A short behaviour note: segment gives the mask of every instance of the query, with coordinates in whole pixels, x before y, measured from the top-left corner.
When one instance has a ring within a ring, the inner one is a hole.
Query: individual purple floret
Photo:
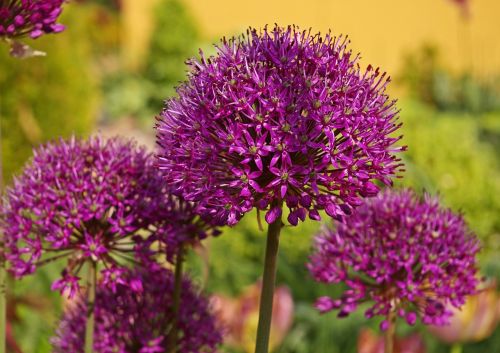
[[[320,220],[319,210],[325,210],[329,215],[338,218],[350,213],[363,197],[376,195],[379,189],[372,181],[378,180],[388,185],[402,165],[395,154],[404,148],[394,146],[400,137],[390,135],[400,128],[394,101],[390,101],[384,90],[389,79],[371,66],[364,72],[359,69],[358,60],[347,47],[347,38],[301,32],[295,27],[277,27],[260,31],[251,28],[245,36],[222,41],[215,56],[188,62],[191,69],[188,81],[178,88],[178,97],[168,100],[157,122],[157,140],[160,147],[158,162],[166,177],[166,181],[188,200],[199,202],[199,210],[223,224],[233,225],[254,207],[267,211],[265,219],[270,224],[280,216],[282,201],[291,209],[288,220],[293,226],[307,217]]]
[[[56,22],[62,11],[62,6],[66,0],[0,0],[0,40],[2,37],[11,38],[17,38],[27,36],[34,38],[38,38],[44,34],[53,33],[57,33],[63,31],[66,27]]]
[[[174,277],[171,271],[156,266],[150,269],[138,269],[126,273],[131,278],[139,279],[142,283],[143,289],[139,294],[131,294],[129,288],[120,284],[113,288],[102,283],[97,287],[95,311],[94,352],[99,353],[146,353],[167,352],[167,342],[173,318],[172,310]],[[208,299],[185,277],[182,284],[182,293],[178,324],[181,335],[176,347],[176,352],[184,353],[215,352],[222,339],[220,328],[210,310]],[[83,353],[86,316],[86,302],[85,297],[80,296],[65,313],[57,330],[56,337],[52,339],[55,353]]]
[[[414,324],[419,316],[424,324],[442,325],[446,323],[451,313],[445,309],[449,304],[456,307],[463,305],[466,296],[474,293],[478,282],[476,256],[480,248],[479,241],[468,228],[462,216],[440,206],[437,198],[426,195],[423,200],[410,190],[397,192],[384,192],[376,198],[369,200],[342,224],[337,224],[335,230],[327,229],[317,236],[315,253],[311,257],[308,267],[316,280],[325,283],[344,283],[349,287],[338,300],[322,296],[315,305],[322,312],[339,310],[338,317],[347,316],[362,303],[370,301],[375,302],[364,314],[368,318],[378,315],[388,318],[380,323],[383,330],[389,327],[389,317],[396,314],[405,318],[410,325]]]
[[[169,197],[161,187],[162,183],[152,155],[143,148],[139,148],[133,142],[116,138],[108,140],[95,137],[87,140],[82,140],[74,138],[44,145],[34,151],[34,158],[26,165],[22,174],[14,180],[14,185],[7,190],[4,206],[2,224],[5,237],[6,256],[11,272],[18,278],[33,273],[41,264],[67,257],[67,264],[60,278],[52,286],[72,296],[79,290],[79,271],[85,263],[98,264],[105,279],[121,282],[122,264],[148,258],[150,239],[167,233],[166,216],[160,211],[171,207]]]

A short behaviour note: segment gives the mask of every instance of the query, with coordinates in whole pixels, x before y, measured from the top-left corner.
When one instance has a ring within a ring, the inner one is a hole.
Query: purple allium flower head
[[[141,195],[147,201],[139,212],[150,219],[161,221],[161,225],[156,227],[156,231],[147,238],[143,245],[144,249],[153,245],[157,247],[158,253],[165,254],[168,261],[173,263],[176,259],[177,251],[180,245],[196,245],[202,240],[210,236],[217,236],[222,233],[217,226],[210,220],[200,216],[195,203],[187,201],[181,197],[172,194],[170,188],[165,185],[163,174],[155,167],[146,183],[142,187]]]
[[[57,22],[57,20],[62,11],[62,6],[66,0],[0,0],[0,37],[15,38],[21,37],[29,35],[32,39],[48,33],[57,33],[63,31],[65,27]]]
[[[369,200],[334,230],[328,228],[317,237],[315,253],[311,257],[308,267],[316,280],[325,283],[344,283],[349,287],[338,300],[322,296],[315,305],[322,312],[339,309],[339,317],[346,316],[355,310],[359,304],[370,300],[375,303],[364,313],[368,319],[378,314],[387,318],[393,312],[405,318],[410,325],[414,324],[419,316],[424,324],[445,324],[451,313],[445,309],[448,304],[457,307],[463,305],[467,295],[474,293],[478,281],[476,257],[480,247],[477,238],[467,227],[462,217],[440,206],[437,198],[426,195],[423,200],[410,190],[398,192],[383,192],[376,198]],[[381,323],[382,330],[388,328],[388,319]]]
[[[165,222],[164,227],[151,238],[152,241],[159,240],[160,250],[166,254],[167,260],[173,263],[176,260],[177,250],[181,244],[185,245],[188,244],[195,245],[209,236],[217,236],[221,234],[221,231],[209,221],[200,217],[197,213],[195,204],[187,201],[180,197],[170,194],[166,194],[165,198],[167,202],[164,203],[160,211]],[[164,183],[163,177],[155,178],[156,186],[152,189],[158,194],[158,190],[162,190]]]
[[[172,311],[173,300],[174,277],[171,271],[157,266],[149,269],[137,269],[127,272],[128,276],[140,279],[144,288],[139,294],[131,294],[129,288],[119,284],[115,290],[102,283],[97,288],[95,307],[95,324],[94,347],[95,353],[147,353],[166,352],[167,340],[174,315]],[[216,348],[222,341],[221,330],[211,312],[208,299],[194,286],[188,278],[184,276],[179,316],[179,330],[181,334],[176,351],[181,353],[216,352]],[[52,341],[55,353],[70,352],[74,353],[83,352],[85,332],[86,311],[86,299],[81,295],[63,316],[55,337]]]
[[[73,139],[45,145],[34,151],[34,158],[26,165],[22,174],[14,180],[14,185],[7,190],[3,210],[2,226],[5,236],[6,258],[14,275],[20,277],[34,272],[37,267],[49,261],[67,257],[68,261],[61,278],[52,284],[54,288],[73,295],[79,288],[79,271],[83,264],[90,261],[102,265],[102,274],[107,280],[120,282],[122,271],[121,266],[129,260],[135,261],[149,256],[147,235],[164,232],[165,222],[164,215],[154,210],[163,210],[170,201],[162,188],[153,193],[153,187],[160,184],[161,180],[152,155],[143,148],[139,148],[133,142],[116,138],[107,140],[95,137],[87,140]]]
[[[302,32],[293,27],[260,30],[250,29],[245,36],[223,41],[215,57],[189,61],[191,70],[188,81],[177,88],[178,96],[168,101],[157,122],[157,140],[160,147],[158,165],[165,173],[167,182],[188,200],[199,202],[199,210],[223,224],[234,225],[243,215],[254,207],[267,211],[266,222],[271,223],[280,216],[282,201],[290,210],[288,220],[293,226],[307,217],[319,220],[318,210],[324,210],[333,217],[340,218],[361,202],[361,197],[377,195],[376,179],[388,185],[402,165],[395,154],[404,148],[394,146],[400,137],[390,137],[400,126],[395,105],[384,92],[389,79],[370,65],[364,73],[359,69],[358,56],[353,56],[344,37],[314,35],[307,31]]]

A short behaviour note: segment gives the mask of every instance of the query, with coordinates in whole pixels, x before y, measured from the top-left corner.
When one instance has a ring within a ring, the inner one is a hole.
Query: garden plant
[[[184,353],[217,352],[240,343],[257,353],[267,353],[277,348],[293,325],[294,291],[282,286],[275,291],[281,239],[286,244],[291,231],[301,238],[315,234],[318,222],[323,222],[301,272],[291,273],[296,281],[327,284],[315,304],[314,317],[335,310],[339,319],[365,312],[360,322],[376,321],[384,338],[383,352],[398,353],[397,323],[422,324],[449,338],[448,325],[471,298],[484,296],[485,283],[479,269],[480,240],[462,213],[454,211],[432,193],[397,186],[414,160],[404,155],[420,148],[418,144],[405,146],[399,104],[389,93],[390,76],[373,65],[363,65],[347,36],[279,24],[249,29],[241,35],[221,39],[211,52],[186,59],[186,75],[173,91],[165,86],[164,107],[150,117],[151,138],[157,147],[153,151],[126,137],[59,133],[60,137],[41,143],[34,137],[32,156],[4,188],[1,178],[0,237],[0,353],[20,351],[7,346],[7,289],[9,282],[42,275],[45,267],[56,266],[60,272],[52,277],[51,290],[60,292],[64,305],[49,341],[53,353]],[[33,66],[53,55],[27,45],[28,41],[51,34],[67,35],[58,18],[66,7],[81,6],[61,0],[0,0],[0,38],[14,60],[33,60]],[[238,256],[234,229],[254,217],[259,229],[255,246],[264,253],[261,278],[237,299],[208,292],[222,262],[225,268],[239,267],[228,259]],[[147,68],[142,71],[157,88],[174,77],[158,55],[147,59]],[[215,273],[206,287],[187,266],[198,260]],[[232,245],[226,258],[212,259],[204,252],[223,243]],[[168,54],[167,39],[152,34],[156,52]],[[155,89],[151,106],[156,107],[163,92]],[[295,256],[288,246],[281,245],[283,256]],[[122,4],[118,1],[107,11],[120,11]],[[197,33],[193,28],[188,34],[195,39]]]

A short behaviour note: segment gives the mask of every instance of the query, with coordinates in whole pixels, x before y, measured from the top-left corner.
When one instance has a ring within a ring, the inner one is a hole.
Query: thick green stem
[[[282,221],[281,216],[269,225],[268,229],[264,269],[262,287],[260,301],[260,306],[257,333],[255,353],[268,353],[272,314],[274,293],[277,265],[277,258],[279,246],[279,238],[282,225]]]
[[[178,321],[180,304],[182,288],[183,268],[184,256],[184,246],[182,243],[179,247],[176,258],[175,269],[175,273],[173,299],[173,318],[171,331],[169,337],[169,343],[170,347],[169,352],[174,353],[178,349],[176,349],[178,337]]]
[[[96,291],[96,264],[93,262],[89,262],[88,265],[87,296],[88,294],[87,307],[87,316],[85,336],[85,353],[93,353],[94,334],[95,318],[94,312]]]
[[[384,341],[385,353],[393,353],[394,351],[394,344],[396,325],[396,316],[394,312],[391,312],[388,318],[389,326],[385,332],[384,339]]]

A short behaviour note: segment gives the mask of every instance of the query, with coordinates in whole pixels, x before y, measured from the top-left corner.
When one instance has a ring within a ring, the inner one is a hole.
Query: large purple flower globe
[[[17,38],[27,36],[32,38],[36,38],[48,33],[55,33],[63,31],[65,27],[57,22],[57,20],[62,11],[62,6],[66,0],[0,0],[0,40],[2,37],[11,38]]]
[[[87,140],[74,138],[44,145],[35,150],[33,159],[27,163],[21,175],[15,178],[13,186],[7,189],[3,210],[2,225],[5,242],[6,257],[11,272],[19,278],[32,273],[41,265],[50,261],[66,258],[67,264],[60,279],[53,284],[54,289],[74,295],[79,287],[79,271],[85,263],[97,264],[105,279],[119,281],[123,272],[122,265],[150,257],[149,242],[167,231],[166,214],[161,211],[169,208],[170,200],[164,189],[152,155],[143,148],[136,146],[134,142],[117,138],[107,140],[95,137]]]
[[[173,320],[173,297],[174,277],[171,271],[159,267],[135,270],[127,273],[130,277],[141,280],[144,289],[138,294],[131,294],[127,286],[119,285],[115,288],[102,284],[98,285],[94,310],[95,314],[94,349],[95,353],[154,353],[167,352],[168,337]],[[182,283],[182,292],[178,323],[178,329],[181,334],[176,346],[176,352],[184,353],[215,352],[222,339],[221,331],[211,311],[208,299],[185,277]],[[86,313],[86,300],[81,295],[65,313],[56,332],[56,337],[52,339],[55,353],[83,353],[84,347]]]
[[[384,192],[376,198],[369,200],[342,224],[337,224],[335,229],[325,229],[316,239],[315,252],[311,257],[308,267],[316,280],[325,283],[344,283],[349,287],[340,298],[321,297],[315,306],[322,312],[338,309],[340,318],[356,310],[361,303],[373,302],[364,314],[369,318],[378,315],[386,318],[381,325],[382,329],[387,328],[392,317],[398,315],[405,318],[409,324],[414,324],[419,316],[424,324],[444,325],[451,314],[446,308],[450,305],[458,307],[464,304],[466,296],[474,293],[478,282],[476,256],[480,247],[477,238],[467,227],[462,217],[440,206],[437,199],[427,195],[422,199],[409,189],[399,192]]]
[[[395,106],[386,94],[387,76],[370,66],[363,73],[358,64],[358,56],[351,55],[346,38],[314,35],[307,31],[302,32],[294,27],[276,27],[259,31],[250,28],[246,36],[224,40],[213,57],[190,61],[189,80],[178,88],[178,97],[168,100],[157,122],[157,141],[160,147],[158,164],[166,176],[166,181],[188,200],[199,202],[199,211],[222,224],[234,225],[243,215],[254,207],[267,211],[266,220],[270,224],[280,216],[283,202],[290,209],[288,220],[293,226],[307,217],[319,220],[319,210],[325,210],[330,216],[338,218],[350,213],[363,197],[376,195],[379,189],[374,180],[389,184],[402,165],[395,154],[404,148],[393,146],[400,138],[392,135],[400,127]]]

